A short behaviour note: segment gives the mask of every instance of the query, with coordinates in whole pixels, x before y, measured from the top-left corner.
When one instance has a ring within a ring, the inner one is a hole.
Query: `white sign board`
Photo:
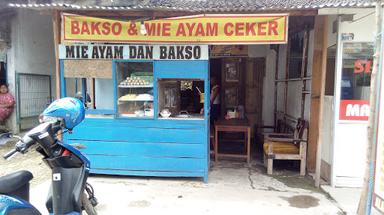
[[[115,59],[138,60],[208,60],[208,45],[59,45],[59,59]]]

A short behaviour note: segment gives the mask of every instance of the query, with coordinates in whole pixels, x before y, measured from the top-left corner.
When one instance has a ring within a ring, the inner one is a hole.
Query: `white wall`
[[[322,131],[323,129],[322,135],[322,148],[321,146],[322,154],[322,160],[327,163],[331,165],[332,163],[332,157],[333,137],[333,126],[334,118],[333,120],[334,110],[334,97],[332,96],[325,96],[324,100],[324,104],[323,121],[324,121]]]
[[[339,27],[340,33],[354,33],[354,40],[352,41],[359,41],[363,42],[368,41],[373,41],[376,29],[375,26],[375,18],[374,9],[356,9],[352,21],[345,21],[341,22]]]
[[[10,84],[10,90],[15,96],[16,82],[16,77],[15,73],[26,73],[50,75],[51,77],[52,95],[55,96],[55,62],[52,19],[50,15],[41,14],[38,11],[22,9],[17,11],[17,16],[11,21],[11,47],[8,53],[8,80]],[[16,114],[14,113],[11,118],[12,123],[8,125],[15,131],[17,131],[16,118]]]
[[[332,161],[334,142],[334,129],[335,97],[333,96],[325,96],[323,108],[324,108],[323,116],[322,141],[321,157],[322,161],[326,163],[330,166],[332,166],[333,160]],[[328,48],[332,46],[337,45],[337,36],[338,16],[328,16],[327,45]],[[324,173],[326,170],[326,175],[324,176],[328,180],[331,175],[331,170],[327,168],[322,166]],[[331,68],[327,68],[327,69],[333,69]]]
[[[276,58],[276,53],[273,49],[268,49],[267,51],[266,62],[266,71],[263,82],[263,95],[262,112],[262,116],[263,124],[266,125],[274,125],[274,105],[275,97],[274,90],[275,86],[274,84],[275,80]]]
[[[328,27],[327,34],[328,32],[327,39],[327,47],[329,47],[337,44],[338,21],[338,16],[334,15],[332,16],[328,16]]]

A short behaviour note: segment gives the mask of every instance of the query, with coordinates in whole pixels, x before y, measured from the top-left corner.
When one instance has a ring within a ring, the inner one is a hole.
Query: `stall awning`
[[[375,5],[374,0],[300,0],[219,0],[197,0],[193,1],[189,0],[164,0],[132,1],[116,0],[112,1],[108,0],[94,1],[73,1],[69,4],[62,0],[58,1],[54,0],[48,1],[44,4],[27,4],[30,2],[26,0],[10,1],[9,6],[13,7],[24,8],[49,9],[53,8],[63,10],[150,10],[171,11],[206,12],[249,12],[265,10],[302,10],[326,8],[368,7],[372,7]]]

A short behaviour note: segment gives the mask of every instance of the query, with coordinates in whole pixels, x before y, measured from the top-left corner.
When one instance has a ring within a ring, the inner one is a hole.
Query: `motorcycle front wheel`
[[[94,206],[93,206],[88,198],[87,194],[84,192],[82,196],[82,206],[83,208],[87,214],[88,215],[97,215],[97,212]]]

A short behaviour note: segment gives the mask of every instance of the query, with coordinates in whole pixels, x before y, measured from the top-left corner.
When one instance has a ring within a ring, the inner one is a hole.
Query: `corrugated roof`
[[[345,8],[350,7],[372,7],[376,4],[374,0],[156,0],[136,1],[134,4],[131,0],[126,3],[119,1],[115,2],[111,0],[108,1],[95,1],[102,3],[97,4],[92,3],[92,1],[85,1],[81,4],[75,4],[61,3],[58,1],[52,1],[57,3],[33,4],[26,4],[10,3],[8,7],[25,8],[34,8],[38,9],[51,8],[66,10],[67,9],[71,10],[75,9],[82,10],[154,10],[179,11],[202,12],[248,12],[264,10],[300,10],[311,9],[330,8],[341,7]]]

